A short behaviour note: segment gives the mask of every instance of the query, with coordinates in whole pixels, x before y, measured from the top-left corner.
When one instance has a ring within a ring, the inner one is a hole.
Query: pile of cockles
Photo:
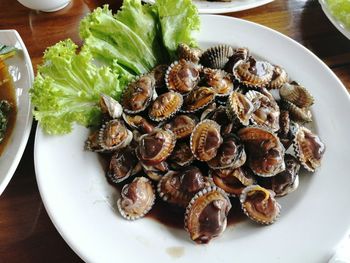
[[[303,125],[313,120],[310,109],[315,99],[305,87],[290,79],[287,73],[282,67],[257,59],[250,54],[248,48],[235,48],[229,45],[218,45],[204,51],[180,43],[178,50],[178,59],[169,65],[159,65],[150,72],[136,78],[126,86],[119,103],[106,95],[101,95],[100,106],[104,114],[102,126],[91,134],[86,142],[86,149],[97,152],[107,153],[111,156],[108,170],[105,174],[111,183],[123,185],[117,205],[121,215],[128,220],[133,220],[143,217],[152,209],[157,195],[171,206],[183,207],[184,215],[184,226],[191,239],[197,243],[208,243],[211,239],[220,235],[226,228],[228,211],[232,208],[230,199],[238,198],[243,211],[251,220],[264,225],[272,224],[279,217],[281,207],[275,198],[289,194],[297,189],[299,182],[298,174],[301,166],[312,173],[320,166],[325,147],[319,137]]]

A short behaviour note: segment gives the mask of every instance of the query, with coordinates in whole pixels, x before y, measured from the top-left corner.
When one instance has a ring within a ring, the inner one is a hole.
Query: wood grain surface
[[[20,163],[9,185],[0,198],[0,263],[47,262],[82,262],[79,258],[68,246],[54,227],[46,212],[41,199],[36,182],[33,159],[33,152],[36,123],[34,123],[27,147]],[[309,49],[328,65],[350,91],[350,41],[346,38],[331,24],[322,11],[320,6],[316,0],[277,0],[264,6],[241,12],[223,14],[228,16],[237,17],[258,23],[276,30],[294,39]],[[28,49],[35,70],[42,59],[42,55],[45,48],[59,41],[68,37],[79,43],[78,29],[79,21],[91,10],[107,1],[79,0],[74,0],[63,10],[52,13],[44,13],[27,9],[14,0],[0,0],[0,29],[16,29],[23,39]],[[110,1],[110,5],[115,12],[121,5],[121,0]]]

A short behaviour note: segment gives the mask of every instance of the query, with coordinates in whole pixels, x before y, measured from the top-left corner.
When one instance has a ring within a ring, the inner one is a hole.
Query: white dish
[[[232,0],[232,2],[212,2],[204,0],[193,0],[193,1],[197,7],[199,13],[208,14],[212,14],[225,13],[241,11],[254,8],[260,6],[264,5],[273,1],[275,0]],[[156,1],[154,0],[144,0],[144,2],[153,3]]]
[[[319,0],[319,2],[321,5],[323,11],[327,17],[336,28],[345,36],[349,39],[350,39],[350,30],[345,28],[345,26],[331,14],[331,11],[330,11],[328,6],[325,0]]]
[[[87,262],[112,262],[118,260],[129,262],[284,262],[326,262],[332,255],[337,244],[350,226],[350,211],[347,207],[350,199],[348,168],[350,162],[349,147],[350,123],[344,119],[344,114],[350,111],[350,102],[349,95],[340,81],[325,64],[309,51],[295,41],[271,29],[243,20],[219,16],[203,15],[201,30],[198,36],[198,41],[203,48],[219,43],[248,47],[252,53],[284,67],[292,78],[305,85],[315,97],[316,103],[313,107],[315,130],[326,144],[327,148],[321,169],[314,174],[305,174],[301,176],[300,186],[297,191],[279,200],[282,205],[282,216],[275,224],[265,227],[247,221],[228,227],[221,237],[214,240],[208,245],[197,245],[190,241],[188,235],[184,230],[167,227],[151,219],[146,218],[133,222],[123,220],[116,209],[117,191],[106,182],[104,169],[101,165],[97,154],[83,151],[84,141],[88,134],[88,129],[81,127],[75,127],[73,133],[63,136],[47,136],[38,126],[35,144],[35,167],[40,193],[48,213],[55,226],[66,241],[77,254]]]
[[[14,83],[16,95],[18,112],[17,113],[16,122],[9,141],[4,151],[0,157],[0,196],[8,184],[14,173],[22,156],[24,150],[30,133],[32,122],[32,114],[29,96],[29,90],[32,84],[34,77],[31,61],[26,48],[18,32],[14,30],[0,30],[0,43],[8,45],[14,46],[18,49],[16,55],[6,60],[6,64],[8,65],[9,71],[12,76]]]

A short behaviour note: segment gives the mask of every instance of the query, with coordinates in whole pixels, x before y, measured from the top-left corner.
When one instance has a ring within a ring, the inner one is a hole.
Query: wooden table
[[[46,212],[41,199],[36,182],[33,159],[33,152],[36,123],[34,123],[27,147],[20,163],[9,185],[0,198],[0,263],[29,262],[82,262],[79,258],[69,247],[61,237],[51,222]],[[246,19],[272,28],[294,39],[305,46],[313,52],[327,64],[350,90],[350,40],[346,39],[329,21],[323,13],[317,0],[277,0],[262,7],[236,13],[230,13],[225,15]],[[35,70],[40,61],[45,48],[63,39],[70,37],[77,43],[81,43],[78,36],[78,29],[79,21],[91,10],[105,2],[103,1],[85,0],[72,0],[71,4],[63,10],[53,13],[43,13],[30,10],[20,5],[16,0],[0,0],[0,29],[16,29],[22,37],[27,47]],[[121,4],[121,0],[117,0],[111,5],[114,10],[118,9]]]

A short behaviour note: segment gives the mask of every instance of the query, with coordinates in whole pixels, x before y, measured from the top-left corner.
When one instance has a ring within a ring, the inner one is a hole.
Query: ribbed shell
[[[268,190],[258,185],[250,185],[245,188],[242,192],[240,196],[240,200],[242,208],[244,212],[249,218],[258,223],[267,225],[273,223],[279,218],[280,212],[281,207],[274,198],[274,192]],[[260,201],[259,208],[265,209],[264,212],[260,212],[255,209],[254,205],[251,204],[251,202],[247,201],[248,197],[252,196],[255,192],[259,192],[265,195],[265,198],[262,200],[258,200]],[[270,200],[270,206],[272,206],[273,211],[271,215],[266,215],[266,209],[269,204],[265,202]]]
[[[196,159],[203,161],[208,161],[215,157],[219,148],[222,143],[222,138],[220,134],[220,126],[215,122],[211,120],[205,120],[197,124],[192,133],[190,139],[190,144],[191,150]],[[212,142],[210,137],[214,137]]]
[[[249,87],[261,88],[269,84],[271,80],[273,73],[273,66],[269,63],[265,61],[257,61],[251,57],[248,61],[241,61],[237,62],[233,69],[233,73],[236,79],[241,83]]]
[[[312,114],[309,108],[300,108],[294,104],[288,101],[282,100],[281,99],[280,106],[281,108],[288,111],[290,116],[290,119],[294,121],[303,123],[306,122],[311,122],[312,120]]]
[[[288,101],[301,108],[307,108],[311,106],[314,102],[314,98],[306,88],[294,82],[295,83],[285,83],[281,88],[279,91],[280,97],[285,100]]]
[[[149,179],[142,177],[136,177],[131,184],[125,184],[121,192],[121,198],[117,202],[117,207],[120,213],[125,219],[130,220],[135,220],[140,218],[146,215],[150,211],[153,206],[155,202],[155,191],[153,186]],[[137,194],[132,193],[131,196],[128,196],[129,188],[131,192],[132,191],[141,191],[141,193]]]
[[[269,89],[279,89],[286,83],[287,83],[289,78],[287,73],[282,67],[278,66],[275,65],[273,71],[272,79],[271,80],[268,86]]]
[[[325,151],[325,145],[317,135],[313,133],[308,129],[302,126],[296,132],[293,144],[294,148],[299,160],[305,169],[309,171],[313,172],[321,166],[321,162]]]
[[[228,61],[230,57],[234,54],[234,50],[231,46],[227,45],[218,45],[208,49],[203,53],[201,57],[200,62],[203,66],[216,69],[223,69],[225,65]]]
[[[153,102],[150,107],[149,112],[149,117],[154,121],[158,121],[156,122],[162,121],[168,119],[172,117],[178,112],[181,107],[183,103],[183,98],[181,94],[176,92],[170,91],[168,92],[163,94],[157,97]]]
[[[169,90],[175,91],[181,94],[188,94],[191,90],[195,88],[199,81],[200,77],[199,73],[201,68],[197,65],[192,62],[183,59],[174,62],[170,65],[166,73],[165,78],[166,85]]]
[[[254,106],[251,102],[246,96],[241,93],[237,92],[232,92],[228,98],[227,108],[228,110],[229,115],[231,115],[234,120],[238,120],[238,122],[245,126],[249,125],[249,121],[254,110]]]
[[[178,57],[179,61],[180,59],[184,59],[190,61],[194,63],[198,63],[203,52],[201,49],[197,48],[192,48],[187,45],[188,44],[180,43],[177,50]]]
[[[212,88],[208,87],[198,87],[190,92],[185,98],[181,112],[188,113],[193,113],[198,111],[204,108],[214,101],[216,94],[216,93]]]
[[[231,208],[231,204],[229,199],[225,192],[221,189],[215,186],[211,186],[202,190],[195,195],[191,200],[189,204],[186,209],[185,216],[185,228],[190,235],[191,239],[198,243],[208,243],[214,236],[209,233],[202,233],[201,228],[200,216],[207,206],[211,205],[215,202],[220,202],[220,207],[216,206],[223,214],[222,223],[219,229],[215,229],[219,235],[226,229],[227,221],[226,217],[228,213]]]

